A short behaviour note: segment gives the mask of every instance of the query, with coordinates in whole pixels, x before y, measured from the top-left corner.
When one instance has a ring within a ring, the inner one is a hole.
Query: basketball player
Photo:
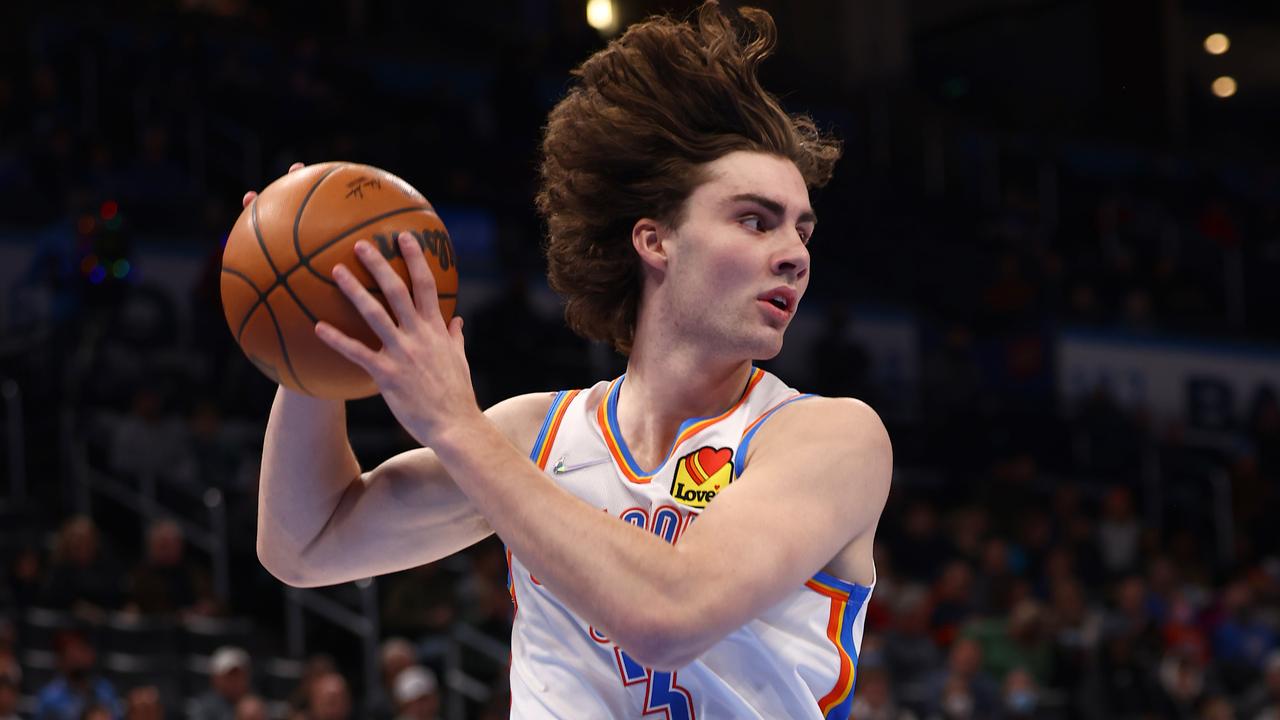
[[[470,380],[460,318],[443,323],[427,261],[406,232],[400,243],[412,283],[407,287],[367,242],[356,250],[388,301],[390,313],[340,265],[333,277],[383,342],[376,352],[321,321],[315,329],[320,339],[370,373],[395,416],[422,446],[363,472],[346,441],[344,405],[280,389],[270,415],[262,467],[257,551],[265,567],[288,584],[317,587],[400,570],[436,560],[496,533],[508,547],[515,616],[512,643],[512,718],[561,718],[807,718],[848,717],[866,604],[875,582],[872,541],[890,485],[892,448],[876,413],[856,399],[803,396],[751,362],[775,356],[810,279],[809,241],[816,225],[807,190],[827,182],[840,149],[807,118],[788,116],[756,80],[756,65],[773,49],[774,25],[767,12],[743,9],[744,37],[710,1],[689,24],[658,18],[635,26],[576,70],[579,83],[551,113],[544,141],[539,208],[548,221],[550,282],[565,297],[567,322],[586,337],[610,342],[630,359],[625,376],[584,389],[514,397],[481,413]]]

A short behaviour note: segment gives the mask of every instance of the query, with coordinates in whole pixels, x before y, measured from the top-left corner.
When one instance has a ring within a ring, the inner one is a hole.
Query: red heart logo
[[[715,475],[721,468],[732,459],[732,450],[728,448],[715,449],[705,447],[686,457],[685,465],[690,477],[698,487]]]

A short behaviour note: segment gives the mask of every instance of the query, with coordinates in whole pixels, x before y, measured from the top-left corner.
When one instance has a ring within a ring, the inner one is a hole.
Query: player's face
[[[710,343],[709,352],[751,359],[768,359],[780,352],[783,336],[809,283],[810,256],[806,247],[816,222],[802,176],[792,161],[765,153],[735,151],[707,165],[709,179],[693,191],[687,201],[682,222],[670,232],[668,275],[663,293],[671,311],[669,316],[682,335]]]

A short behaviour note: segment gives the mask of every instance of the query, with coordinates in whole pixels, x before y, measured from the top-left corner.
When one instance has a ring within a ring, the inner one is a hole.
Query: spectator
[[[994,678],[1003,678],[1017,668],[1031,673],[1037,684],[1041,684],[1049,678],[1050,645],[1046,636],[1042,609],[1036,601],[1028,599],[1022,601],[1008,613],[973,621],[964,628],[964,634],[978,642],[982,648],[983,670]]]
[[[1033,720],[1050,716],[1046,709],[1040,706],[1039,686],[1033,674],[1022,668],[1014,668],[1005,675],[1003,691],[1001,717],[1007,720]]]
[[[289,702],[294,717],[308,718],[309,705],[312,692],[312,686],[320,677],[337,672],[335,663],[332,657],[326,654],[317,654],[309,657],[305,662],[302,676],[297,686],[290,695]]]
[[[893,695],[888,671],[884,665],[864,662],[859,668],[856,680],[856,688],[850,717],[860,720],[916,720],[916,715],[909,710],[900,706]]]
[[[1132,494],[1127,487],[1113,487],[1108,492],[1104,503],[1103,518],[1097,527],[1098,543],[1104,566],[1110,577],[1119,577],[1136,571],[1139,558],[1141,531],[1134,509]]]
[[[942,653],[930,637],[928,621],[932,610],[927,591],[920,585],[906,585],[898,595],[897,603],[893,610],[893,624],[886,634],[883,650],[890,678],[896,681],[894,688],[899,695],[907,695],[910,700],[923,699],[925,691],[906,686],[915,684],[929,673],[942,665]]]
[[[946,666],[933,672],[926,681],[928,699],[927,713],[930,717],[957,718],[988,718],[993,716],[1001,705],[999,688],[995,681],[981,669],[983,660],[981,646],[970,638],[959,638],[952,646]]]
[[[395,713],[394,688],[396,679],[404,669],[416,664],[416,653],[412,644],[404,637],[390,637],[382,643],[380,651],[380,666],[381,686],[371,705],[370,715],[375,718],[391,718]]]
[[[252,671],[250,658],[246,650],[233,646],[222,646],[215,651],[210,660],[210,687],[196,699],[196,707],[191,716],[195,720],[233,720],[238,702],[250,693]]]
[[[163,720],[164,715],[158,688],[149,685],[132,688],[126,696],[126,705],[125,720]]]
[[[174,520],[161,520],[152,524],[147,533],[146,556],[131,573],[128,609],[147,615],[213,615],[217,607],[206,579],[185,557],[185,543],[182,529]]]
[[[234,712],[233,720],[268,720],[269,715],[266,704],[262,698],[256,695],[246,695],[239,700],[236,704]]]
[[[55,638],[55,650],[57,658],[57,675],[46,685],[38,691],[34,716],[38,720],[78,720],[96,706],[107,710],[107,718],[120,718],[121,710],[118,694],[111,682],[95,674],[96,656],[95,650],[83,633],[77,630],[63,630]]]
[[[42,604],[54,608],[68,610],[89,618],[100,617],[105,611],[118,609],[122,597],[119,571],[115,563],[101,548],[97,526],[86,516],[75,516],[65,522],[59,532],[48,577],[42,595]]]
[[[393,691],[397,709],[396,720],[437,720],[440,707],[440,700],[436,675],[428,668],[415,664],[405,669],[397,676]]]
[[[308,699],[307,720],[348,720],[351,716],[351,700],[348,685],[344,677],[336,672],[330,672],[317,676],[311,684]]]

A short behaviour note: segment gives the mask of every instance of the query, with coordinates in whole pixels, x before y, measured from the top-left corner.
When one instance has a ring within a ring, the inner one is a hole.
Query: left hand
[[[439,310],[436,282],[420,246],[407,231],[397,238],[411,280],[412,292],[377,249],[363,239],[355,244],[356,255],[378,284],[391,309],[392,314],[340,263],[331,272],[336,283],[382,342],[382,349],[375,351],[322,320],[314,328],[321,341],[370,374],[397,420],[418,441],[428,447],[444,426],[471,416],[482,417],[474,395],[465,351],[461,317],[456,316],[446,325]]]

